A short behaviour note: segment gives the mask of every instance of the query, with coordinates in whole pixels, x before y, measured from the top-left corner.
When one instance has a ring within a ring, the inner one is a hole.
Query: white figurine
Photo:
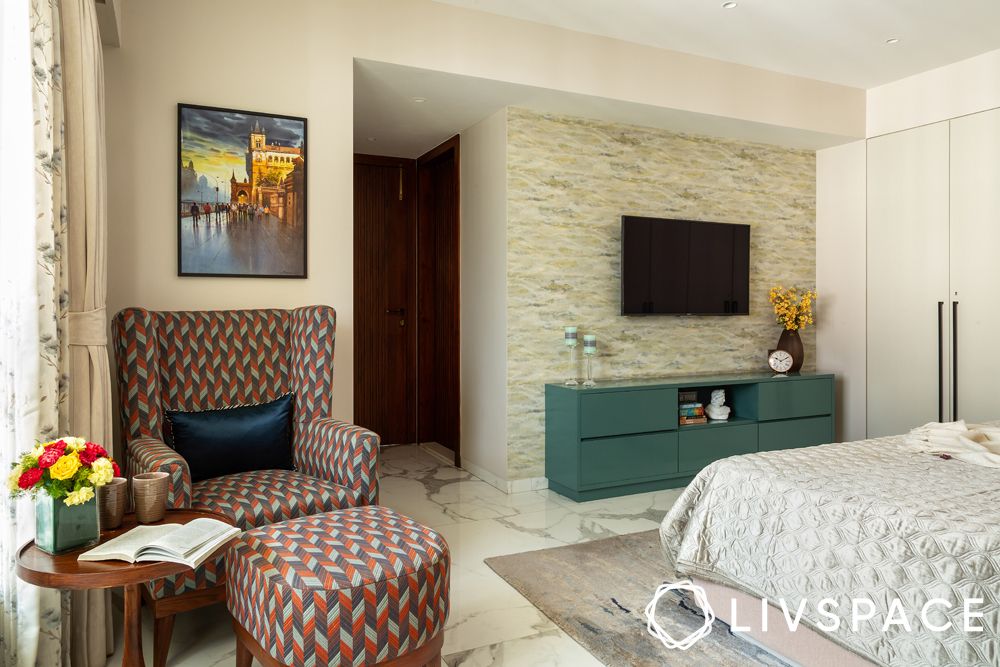
[[[707,416],[714,421],[723,421],[728,420],[732,408],[725,406],[725,391],[722,389],[712,390],[710,403],[705,409]]]

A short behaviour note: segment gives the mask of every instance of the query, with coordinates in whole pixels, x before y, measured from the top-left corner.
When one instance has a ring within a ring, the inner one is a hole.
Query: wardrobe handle
[[[953,410],[951,418],[953,422],[959,420],[958,409],[958,347],[957,343],[958,339],[958,301],[953,301],[952,304],[952,373],[952,408]]]
[[[943,346],[943,311],[944,301],[939,301],[937,305],[937,322],[938,348],[937,352],[938,360],[938,422],[944,422],[943,408],[944,410],[943,399],[944,367],[943,364],[944,355]]]

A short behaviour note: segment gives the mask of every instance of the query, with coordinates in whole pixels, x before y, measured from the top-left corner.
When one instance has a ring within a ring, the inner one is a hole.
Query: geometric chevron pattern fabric
[[[326,418],[312,421],[302,426],[294,455],[295,468],[304,473],[331,480],[351,490],[363,500],[356,504],[378,504],[378,439],[370,437],[371,431],[342,421]]]
[[[246,531],[229,550],[226,558],[227,604],[233,617],[269,653],[283,664],[301,667],[373,664],[391,660],[415,650],[443,631],[449,608],[450,556],[446,542],[439,534],[387,508],[368,506],[296,519]]]
[[[117,363],[121,426],[125,441],[125,458],[129,474],[158,471],[168,472],[167,505],[171,508],[196,507],[230,515],[242,529],[327,511],[378,502],[379,437],[373,432],[331,418],[336,314],[328,305],[290,309],[160,312],[131,307],[118,312],[112,322],[112,340]],[[197,411],[270,401],[290,391],[294,396],[292,435],[294,471],[265,470],[218,477],[192,485],[188,463],[163,441],[163,416],[166,410]],[[158,580],[148,586],[157,598],[223,582],[223,564],[206,563],[194,572]]]
[[[260,470],[233,474],[194,483],[192,497],[192,507],[222,513],[234,520],[236,526],[243,530],[305,516],[361,505],[358,494],[344,486],[306,475],[293,470]]]

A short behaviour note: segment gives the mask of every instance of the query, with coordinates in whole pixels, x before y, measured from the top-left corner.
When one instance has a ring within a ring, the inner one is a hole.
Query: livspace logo
[[[668,648],[686,650],[710,633],[716,616],[704,589],[688,580],[660,585],[645,610],[648,632]],[[899,599],[893,599],[881,622],[881,632],[885,633],[894,628],[913,633],[914,624],[933,632],[950,631],[954,626],[950,620],[944,619],[944,612],[956,606],[941,597],[927,600],[918,610],[908,610]],[[656,608],[660,598],[673,591],[688,591],[690,598],[700,610],[704,621],[701,627],[680,640],[673,637],[656,621]],[[875,604],[866,598],[852,599],[844,610],[835,599],[823,598],[815,606],[816,627],[827,632],[833,632],[847,625],[856,633],[862,624],[875,619],[878,614]],[[808,600],[801,600],[793,609],[784,599],[770,600],[763,598],[760,602],[760,612],[756,615],[759,627],[740,625],[737,600],[730,599],[729,629],[734,632],[768,631],[768,613],[770,605],[780,609],[786,628],[792,632],[796,632],[809,606]],[[975,609],[985,601],[981,598],[963,599],[961,610],[962,629],[968,633],[982,632],[985,628],[974,620],[984,618],[984,613]]]

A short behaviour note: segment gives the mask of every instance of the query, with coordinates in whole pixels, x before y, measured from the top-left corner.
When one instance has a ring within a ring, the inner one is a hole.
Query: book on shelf
[[[697,401],[697,390],[687,390],[685,391],[678,391],[678,400],[680,404],[695,402]]]
[[[138,526],[79,555],[78,561],[122,560],[130,563],[154,561],[165,561],[179,563],[195,568],[202,563],[219,547],[241,532],[238,528],[218,520],[205,517],[196,519],[184,524],[171,524]]]
[[[704,408],[698,407],[700,408],[682,408],[678,411],[680,416],[693,417],[703,416],[705,413]]]
[[[705,416],[693,417],[685,417],[683,416],[679,418],[679,424],[682,425],[704,424],[708,421]]]

